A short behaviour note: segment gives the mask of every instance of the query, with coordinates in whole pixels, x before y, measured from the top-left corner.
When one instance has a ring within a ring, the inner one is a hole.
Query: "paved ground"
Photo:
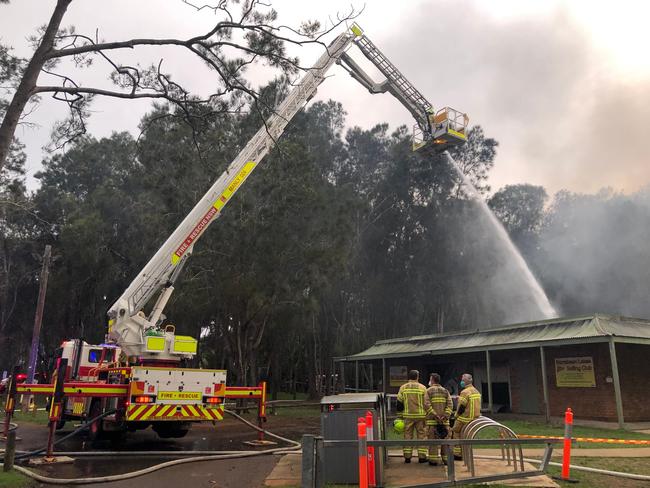
[[[264,486],[264,480],[274,467],[280,457],[272,455],[266,455],[248,459],[238,459],[200,462],[171,467],[132,480],[105,484],[99,486],[125,488],[134,486],[163,488],[167,487],[182,488],[235,488],[248,487],[255,488]],[[125,444],[120,447],[120,451],[184,451],[207,450],[252,450],[243,442],[257,439],[257,433],[236,420],[227,419],[214,426],[208,423],[196,425],[184,439],[161,440],[151,429],[132,433]],[[59,478],[95,477],[128,472],[157,464],[172,459],[167,456],[148,457],[129,455],[94,458],[78,457],[73,464],[58,465],[37,469],[41,474]],[[278,416],[269,418],[266,428],[286,437],[299,440],[303,433],[318,433],[319,418],[296,419],[289,417]],[[25,423],[19,426],[19,435],[22,439],[17,446],[18,450],[28,451],[45,446],[47,437],[47,430],[45,426]],[[64,442],[55,449],[59,451],[107,451],[116,449],[107,442],[93,447],[83,435]],[[72,426],[67,426],[60,436],[72,430]]]
[[[443,481],[447,479],[446,466],[432,466],[416,463],[404,464],[400,453],[400,457],[389,457],[385,472],[384,486],[392,487],[416,485]],[[301,468],[301,456],[297,454],[284,456],[265,480],[268,487],[298,486],[300,482]],[[541,488],[558,488],[558,485],[547,476],[533,476],[522,479],[516,479],[500,481],[499,485]],[[500,474],[511,472],[512,468],[507,466],[501,461],[476,459],[475,464],[477,476],[484,476]],[[469,477],[470,473],[463,467],[462,462],[455,462],[457,479]],[[536,467],[525,462],[525,471],[534,471]]]

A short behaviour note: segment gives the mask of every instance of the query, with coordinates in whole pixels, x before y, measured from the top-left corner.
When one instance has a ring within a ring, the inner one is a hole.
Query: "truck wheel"
[[[63,429],[66,423],[66,421],[62,419],[60,419],[59,421],[58,419],[56,426],[56,430],[60,430]]]
[[[109,439],[112,447],[117,448],[122,447],[126,441],[127,436],[127,432],[123,430],[119,431],[116,431],[108,433],[105,433],[105,435],[109,435]]]
[[[186,436],[190,429],[190,424],[187,422],[159,422],[153,424],[152,429],[157,433],[159,437],[164,439],[171,438],[181,438]]]
[[[100,440],[103,436],[103,430],[102,419],[98,419],[90,423],[88,430],[88,435],[89,439],[93,442]],[[93,400],[89,413],[89,419],[93,419],[98,416],[102,414],[101,407],[101,401],[97,400]]]

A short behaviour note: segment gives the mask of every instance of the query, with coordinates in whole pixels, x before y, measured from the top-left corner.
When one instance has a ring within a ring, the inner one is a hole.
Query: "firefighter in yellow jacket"
[[[426,392],[431,405],[431,409],[428,413],[426,423],[429,439],[446,439],[450,437],[450,428],[449,419],[452,413],[452,400],[449,391],[440,384],[440,375],[433,372],[430,376],[429,387]],[[441,461],[446,464],[446,452],[442,446],[429,446],[428,459],[430,465],[438,465]]]
[[[400,387],[397,397],[398,404],[404,405],[402,415],[405,421],[404,436],[405,439],[426,439],[426,416],[431,408],[429,400],[426,392],[426,387],[419,382],[419,372],[416,370],[411,370],[408,374],[409,381]],[[425,445],[417,447],[419,463],[427,463],[427,449]],[[404,446],[403,453],[406,463],[410,463],[413,450],[412,446]]]
[[[462,375],[460,385],[461,391],[459,395],[455,418],[455,422],[453,428],[453,438],[460,438],[462,431],[466,425],[481,415],[481,405],[482,401],[481,394],[473,385],[473,379],[471,374],[466,373]],[[462,459],[462,450],[460,446],[454,446],[454,456],[458,459]]]

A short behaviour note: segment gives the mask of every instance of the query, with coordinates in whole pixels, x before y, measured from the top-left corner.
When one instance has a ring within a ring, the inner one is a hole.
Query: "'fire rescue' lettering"
[[[186,238],[173,254],[171,259],[172,264],[176,264],[193,243],[202,233],[216,214],[220,211],[234,193],[252,171],[256,164],[254,161],[248,161],[237,175],[233,178],[217,200]]]
[[[201,400],[202,396],[201,392],[191,392],[169,391],[159,391],[157,398],[159,400]]]

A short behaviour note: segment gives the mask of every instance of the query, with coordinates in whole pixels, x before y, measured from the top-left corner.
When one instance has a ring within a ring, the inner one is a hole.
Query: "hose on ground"
[[[17,430],[18,424],[11,422],[9,424],[9,428],[8,430],[9,432]],[[3,419],[1,420],[0,421],[0,425],[3,425],[5,420]]]
[[[76,429],[70,433],[60,438],[56,439],[53,443],[54,446],[68,439],[89,428],[92,423],[116,412],[113,410],[109,410],[94,418],[89,420]],[[47,447],[41,448],[34,451],[26,452],[22,452],[15,455],[15,460],[20,460],[35,456],[41,454],[47,450]],[[1,457],[0,461],[4,461],[4,457]],[[17,428],[17,424],[15,424]]]
[[[14,466],[14,469],[23,474],[42,483],[46,483],[60,485],[74,485],[94,483],[101,483],[131,479],[151,473],[168,467],[195,462],[241,458],[257,456],[296,450],[300,448],[301,444],[297,442],[272,433],[255,425],[232,411],[225,410],[225,412],[256,430],[274,438],[290,444],[294,447],[283,447],[268,449],[260,451],[241,451],[230,454],[221,454],[202,456],[198,456],[173,460],[131,472],[121,474],[90,478],[64,479],[47,477],[34,472],[21,466]],[[99,418],[97,417],[86,425]],[[72,431],[76,434],[78,431]]]

